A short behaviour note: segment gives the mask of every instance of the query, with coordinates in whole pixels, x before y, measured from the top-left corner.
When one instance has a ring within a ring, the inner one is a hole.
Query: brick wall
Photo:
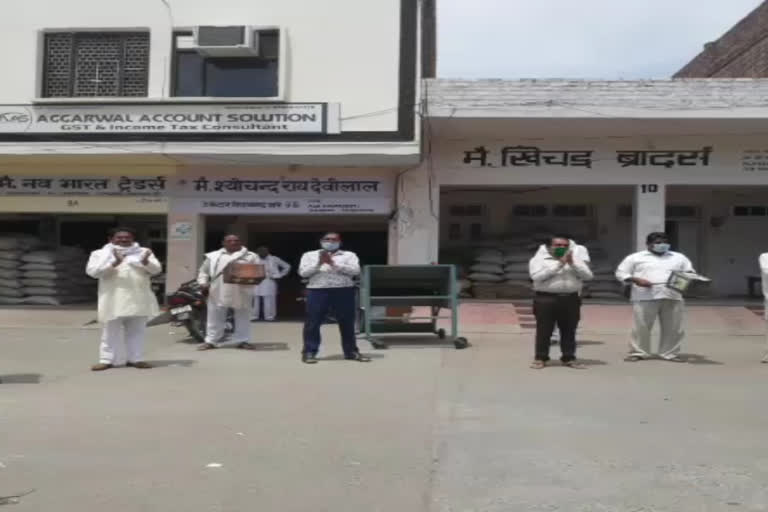
[[[674,75],[674,78],[707,78],[711,77],[728,78],[763,78],[768,77],[768,0],[766,0],[719,39],[714,42],[706,44],[704,50],[690,62]]]

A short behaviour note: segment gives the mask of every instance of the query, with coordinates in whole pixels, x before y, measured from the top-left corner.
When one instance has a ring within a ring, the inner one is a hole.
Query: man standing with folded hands
[[[86,267],[86,273],[99,281],[98,294],[98,321],[104,325],[100,347],[99,363],[92,367],[92,371],[101,371],[120,366],[127,366],[142,369],[152,368],[143,359],[143,348],[146,335],[146,325],[148,318],[157,315],[159,309],[156,297],[151,288],[151,276],[159,274],[163,268],[151,251],[135,242],[136,232],[129,228],[117,228],[110,231],[109,242],[102,249],[92,252]]]
[[[546,251],[537,253],[530,261],[529,270],[535,294],[533,307],[536,323],[535,359],[530,368],[542,369],[548,364],[552,333],[556,325],[560,331],[561,359],[563,365],[571,368],[584,369],[585,367],[576,361],[576,331],[580,320],[581,294],[584,282],[594,277],[586,261],[571,247],[571,243],[567,236],[556,235],[549,240]]]

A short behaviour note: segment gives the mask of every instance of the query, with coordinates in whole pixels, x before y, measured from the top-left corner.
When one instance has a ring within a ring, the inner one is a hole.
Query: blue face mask
[[[340,243],[338,242],[323,241],[321,244],[322,249],[323,249],[330,252],[334,252],[338,250],[340,246]]]
[[[651,251],[657,254],[663,254],[667,253],[670,249],[670,247],[671,247],[669,243],[656,243],[651,246]]]

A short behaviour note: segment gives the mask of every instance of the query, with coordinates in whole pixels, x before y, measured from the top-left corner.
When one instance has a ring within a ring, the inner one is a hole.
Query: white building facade
[[[401,237],[398,241],[402,262],[444,261],[471,264],[464,256],[481,247],[512,245],[523,254],[510,256],[514,278],[542,235],[565,231],[592,249],[605,280],[622,257],[645,246],[645,235],[654,231],[668,231],[676,249],[687,254],[701,272],[714,278],[710,292],[718,296],[747,296],[750,281],[755,293],[758,254],[768,251],[768,147],[765,128],[768,115],[768,82],[757,80],[687,80],[640,82],[595,82],[554,80],[509,82],[430,80],[427,88],[428,104],[424,164],[408,174],[409,184],[400,200]]]
[[[325,229],[345,229],[361,233],[360,244],[377,247],[376,259],[397,261],[396,224],[392,219],[399,172],[419,163],[421,146],[419,110],[421,77],[431,73],[435,63],[420,59],[423,44],[434,48],[433,33],[434,3],[414,0],[334,1],[226,0],[210,3],[187,0],[138,0],[130,3],[34,0],[13,7],[13,15],[0,19],[0,60],[9,71],[0,93],[0,229],[18,231],[40,222],[64,244],[88,231],[86,246],[103,242],[103,227],[120,223],[147,225],[143,237],[167,241],[167,247],[157,246],[168,266],[170,288],[192,277],[204,251],[212,249],[223,232],[238,231],[250,245],[275,244],[298,251],[314,247],[314,234]],[[295,233],[293,246],[281,233]]]

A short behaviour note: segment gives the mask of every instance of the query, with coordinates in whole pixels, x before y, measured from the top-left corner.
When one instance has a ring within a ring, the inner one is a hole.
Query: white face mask
[[[670,247],[671,247],[669,243],[656,243],[651,246],[652,253],[653,252],[657,254],[663,254],[667,253],[670,249]]]
[[[321,247],[325,250],[330,252],[334,252],[338,250],[340,246],[339,242],[324,241],[322,242],[321,243]]]

